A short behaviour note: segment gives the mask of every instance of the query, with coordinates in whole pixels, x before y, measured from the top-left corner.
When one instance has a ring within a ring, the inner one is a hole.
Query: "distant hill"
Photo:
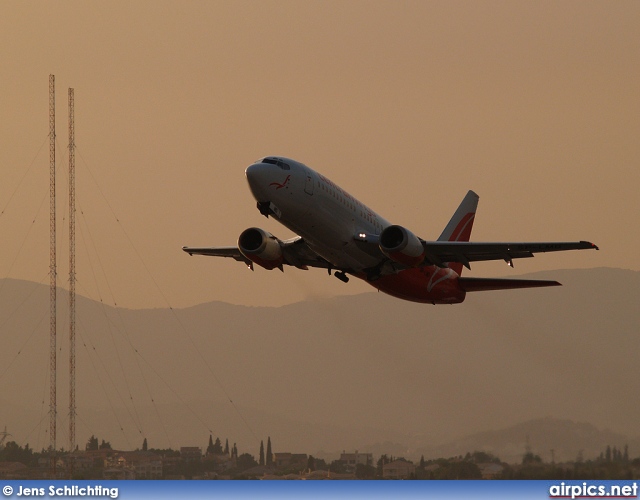
[[[92,433],[122,448],[139,446],[144,435],[152,447],[206,445],[209,432],[238,444],[239,449],[257,453],[259,440],[271,435],[275,451],[338,453],[343,450],[371,448],[415,457],[418,450],[444,450],[466,436],[551,416],[562,421],[584,422],[628,436],[638,436],[640,368],[637,357],[640,332],[640,272],[603,268],[537,273],[526,277],[559,279],[564,287],[468,294],[463,305],[433,306],[403,302],[378,292],[303,302],[276,308],[238,306],[215,302],[178,310],[159,309],[139,310],[118,309],[79,297],[77,361],[78,442],[85,442]],[[10,279],[0,282],[0,427],[6,425],[16,440],[36,447],[46,445],[48,398],[48,287]],[[68,377],[66,292],[58,295],[59,360],[58,391],[60,430],[65,427]],[[553,443],[535,444],[531,433],[532,446],[544,455]],[[575,445],[558,443],[555,450],[565,449],[575,459]],[[514,450],[523,451],[522,441],[513,440]],[[584,444],[585,457],[592,448]],[[63,429],[58,442],[65,442]]]
[[[502,429],[477,433],[434,447],[417,448],[418,453],[427,457],[453,457],[475,451],[486,451],[509,463],[520,463],[528,445],[534,454],[538,455],[546,462],[551,462],[553,457],[557,463],[565,461],[575,461],[580,453],[585,460],[595,458],[609,446],[622,450],[627,444],[630,450],[640,451],[640,438],[633,439],[609,430],[601,430],[588,423],[578,423],[568,420],[546,417],[521,423]]]

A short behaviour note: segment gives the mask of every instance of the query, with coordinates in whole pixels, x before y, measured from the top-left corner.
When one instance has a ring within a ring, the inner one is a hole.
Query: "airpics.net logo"
[[[637,483],[622,485],[610,485],[608,486],[600,484],[598,485],[585,482],[581,484],[566,484],[563,482],[558,485],[551,486],[549,490],[549,498],[568,498],[572,499],[587,498],[638,498],[638,488]]]

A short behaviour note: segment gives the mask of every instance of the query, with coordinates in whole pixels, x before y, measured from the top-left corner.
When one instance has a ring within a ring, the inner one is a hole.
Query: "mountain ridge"
[[[623,435],[637,436],[639,369],[634,359],[640,322],[637,305],[640,294],[640,272],[609,268],[537,272],[523,277],[559,279],[566,286],[550,289],[468,294],[466,303],[450,307],[407,303],[376,292],[299,302],[278,307],[241,306],[219,302],[204,303],[181,309],[118,309],[78,296],[77,397],[79,408],[107,408],[106,416],[78,431],[78,441],[107,429],[114,444],[138,441],[141,433],[153,437],[159,448],[178,441],[183,445],[206,441],[209,431],[254,449],[256,439],[268,435],[291,451],[366,449],[378,443],[395,443],[395,450],[433,449],[488,429],[498,429],[550,415],[561,420],[588,422],[600,429],[608,427]],[[15,436],[29,436],[40,418],[28,419],[11,410],[25,404],[40,415],[47,396],[48,286],[36,284],[3,282],[0,286],[0,322],[4,348],[0,354],[1,420]],[[59,331],[65,331],[66,298],[64,293],[59,294]],[[59,406],[66,404],[66,376],[63,368],[58,380]],[[64,334],[59,341],[60,367],[66,367]],[[182,408],[160,416],[157,406]],[[188,409],[192,401],[206,401],[196,410]],[[157,409],[142,410],[153,399]]]

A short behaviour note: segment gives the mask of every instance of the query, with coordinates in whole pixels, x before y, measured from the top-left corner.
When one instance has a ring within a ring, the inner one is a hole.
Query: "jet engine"
[[[379,240],[379,249],[389,258],[396,262],[410,266],[417,266],[424,260],[425,252],[420,239],[404,227],[397,225],[392,225],[385,228],[380,235]]]
[[[248,259],[254,263],[266,269],[271,270],[277,267],[282,270],[283,258],[283,254],[280,242],[276,237],[265,231],[259,228],[249,228],[242,232],[238,239],[238,246],[241,253]]]

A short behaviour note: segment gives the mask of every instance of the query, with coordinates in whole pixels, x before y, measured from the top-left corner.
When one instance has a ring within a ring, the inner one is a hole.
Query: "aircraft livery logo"
[[[269,185],[272,186],[276,186],[276,190],[286,187],[289,181],[291,176],[289,175],[288,175],[282,184],[275,182],[270,183]]]

